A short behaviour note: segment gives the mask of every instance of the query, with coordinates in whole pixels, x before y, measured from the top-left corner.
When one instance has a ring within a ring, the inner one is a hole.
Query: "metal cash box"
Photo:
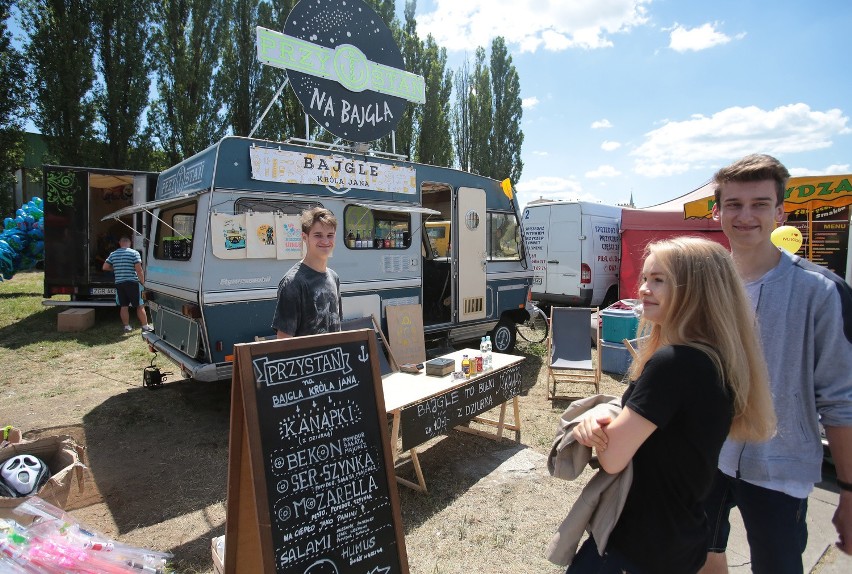
[[[427,375],[436,376],[440,376],[442,377],[451,374],[455,369],[456,362],[452,359],[444,358],[437,358],[428,361],[425,363]]]

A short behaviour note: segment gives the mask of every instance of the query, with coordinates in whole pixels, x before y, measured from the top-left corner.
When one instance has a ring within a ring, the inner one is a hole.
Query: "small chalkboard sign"
[[[519,394],[521,389],[521,380],[520,365],[516,364],[511,366],[481,375],[467,383],[403,409],[400,414],[400,427],[404,450],[408,450],[433,438],[447,433],[456,426],[468,422],[483,413],[511,399]]]
[[[225,573],[332,574],[408,574],[408,565],[388,435],[375,336],[371,329],[236,345],[232,394],[225,561]]]

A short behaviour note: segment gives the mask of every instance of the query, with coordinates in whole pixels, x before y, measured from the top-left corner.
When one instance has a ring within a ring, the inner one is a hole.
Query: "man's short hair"
[[[119,240],[119,244],[125,243],[125,242],[129,244],[131,241],[130,237],[126,235],[122,235]]]
[[[724,184],[731,182],[754,182],[770,180],[775,182],[776,188],[776,205],[783,205],[787,182],[790,177],[789,171],[780,161],[773,157],[765,154],[751,154],[716,172],[712,178],[715,185],[715,201],[721,208],[721,189]]]
[[[337,219],[331,211],[325,208],[319,207],[314,207],[314,208],[304,211],[301,216],[301,225],[303,233],[309,233],[314,224],[319,223],[332,227],[336,230],[337,226]]]

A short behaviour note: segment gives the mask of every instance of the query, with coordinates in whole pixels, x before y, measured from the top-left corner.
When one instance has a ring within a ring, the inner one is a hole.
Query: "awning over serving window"
[[[397,212],[417,213],[433,215],[440,215],[442,212],[432,209],[423,207],[407,205],[386,204],[358,202],[348,202],[348,204],[375,210],[379,210]]]
[[[102,217],[101,221],[105,221],[108,219],[117,219],[123,216],[132,214],[144,211],[148,212],[152,209],[181,202],[199,195],[199,193],[194,193],[167,198],[134,205],[123,208],[117,211]]]

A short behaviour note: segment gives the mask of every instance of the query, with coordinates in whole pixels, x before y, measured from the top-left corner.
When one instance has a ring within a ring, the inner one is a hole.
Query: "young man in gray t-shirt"
[[[277,333],[277,338],[284,338],[340,331],[342,309],[339,278],[333,270],[327,267],[327,262],[334,249],[337,221],[334,215],[327,209],[317,207],[302,213],[302,238],[306,245],[306,256],[286,273],[279,284],[276,307],[271,326]]]

